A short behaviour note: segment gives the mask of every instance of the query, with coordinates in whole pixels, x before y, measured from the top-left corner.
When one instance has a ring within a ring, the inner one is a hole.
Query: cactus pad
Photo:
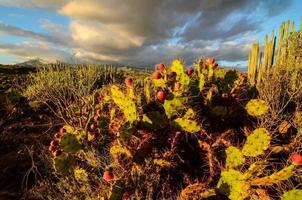
[[[113,101],[117,104],[124,113],[125,116],[127,120],[131,123],[132,123],[137,120],[138,120],[138,115],[135,103],[134,102],[131,98],[127,96],[116,86],[112,86],[111,89],[112,97]]]
[[[120,145],[115,145],[111,147],[110,150],[110,154],[114,157],[122,154],[123,155],[124,155],[129,158],[133,157],[132,156],[131,152],[125,147],[124,147]]]
[[[287,192],[286,192],[282,195],[281,200],[295,200],[302,199],[302,190],[300,189],[295,189],[291,190]]]
[[[246,141],[242,149],[242,153],[244,154],[242,155],[255,157],[263,154],[265,150],[269,148],[269,145],[271,140],[271,136],[270,136],[268,131],[264,128],[257,128],[248,136]]]
[[[60,147],[65,151],[63,152],[70,153],[75,153],[82,148],[81,147],[81,146],[79,142],[78,141],[78,140],[75,135],[68,133],[66,134],[65,134],[61,137],[60,144],[59,143]]]
[[[245,159],[242,153],[238,148],[231,146],[226,149],[226,154],[227,156],[226,161],[226,165],[231,168],[232,168],[242,165],[245,161]]]
[[[199,74],[199,89],[201,93],[204,88],[205,82],[205,78],[203,74]]]
[[[267,102],[263,101],[265,100],[257,99],[253,99],[249,101],[246,106],[246,109],[249,115],[254,116],[256,117],[261,116],[267,113],[269,107],[268,106]]]
[[[73,164],[74,162],[74,158],[70,155],[66,154],[62,154],[59,156],[55,157],[54,162],[54,167],[57,173],[63,174],[66,175],[70,168]]]
[[[170,118],[175,115],[182,111],[184,108],[184,106],[181,99],[176,97],[171,100],[165,100],[164,105],[165,112],[168,118]]]
[[[179,118],[175,119],[175,122],[185,131],[191,133],[195,133],[201,130],[201,128],[197,123],[195,120],[193,120],[182,118]]]
[[[176,59],[177,60],[173,60],[172,63],[171,70],[175,72],[177,74],[176,81],[180,83],[181,84],[183,88],[187,88],[188,87],[190,83],[190,79],[188,75],[185,73],[183,64],[182,64],[180,60]]]
[[[230,170],[221,172],[221,176],[220,179],[217,185],[219,192],[229,197],[229,199],[234,200],[242,200],[246,198],[249,194],[248,189],[249,191],[249,185],[247,181],[246,183],[246,178],[241,172],[231,169]]]
[[[87,182],[88,180],[88,175],[85,169],[78,167],[74,169],[74,176],[77,181],[82,182]]]
[[[159,166],[162,167],[171,167],[172,165],[172,163],[163,159],[154,159],[153,162],[154,164]]]
[[[287,180],[294,174],[295,167],[296,166],[292,164],[287,167],[284,168],[279,171],[274,173],[269,176],[261,177],[262,178],[257,178],[251,181],[251,184],[254,185],[269,186],[278,183],[282,181]]]

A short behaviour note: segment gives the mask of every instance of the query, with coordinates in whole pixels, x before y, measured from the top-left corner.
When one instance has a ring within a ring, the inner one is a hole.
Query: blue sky
[[[197,58],[201,56],[208,57],[216,57],[221,65],[245,67],[249,48],[253,42],[263,41],[265,35],[275,29],[277,35],[281,22],[288,19],[294,21],[297,29],[300,25],[302,4],[301,0],[235,0],[231,1],[209,0],[181,0],[177,1],[165,0],[147,0],[143,1],[135,0],[72,0],[0,0],[0,63],[16,63],[39,57],[44,60],[49,61],[61,60],[71,62],[118,63],[139,66],[151,66],[159,62],[167,62],[176,57],[182,57],[188,66]]]

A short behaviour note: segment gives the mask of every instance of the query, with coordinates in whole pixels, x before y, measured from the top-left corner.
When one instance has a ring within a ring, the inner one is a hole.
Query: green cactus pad
[[[226,156],[227,154],[226,162],[226,166],[231,167],[229,168],[233,168],[241,165],[245,162],[245,159],[242,153],[238,148],[231,146],[226,149]]]
[[[223,171],[221,174],[220,179],[217,185],[219,192],[229,197],[230,200],[244,200],[249,194],[248,189],[249,191],[249,185],[247,181],[246,183],[246,178],[241,172],[231,169],[227,171]]]
[[[199,89],[201,93],[204,88],[205,82],[205,78],[203,74],[199,74]]]
[[[113,101],[117,104],[124,113],[125,116],[127,120],[131,123],[138,120],[138,115],[135,103],[134,102],[131,98],[127,96],[116,86],[112,86],[111,89],[112,97]]]
[[[166,83],[164,79],[153,79],[154,86],[157,87],[162,88],[162,89],[166,88]]]
[[[152,124],[152,120],[146,115],[143,115],[142,121],[146,123]]]
[[[255,157],[263,154],[265,150],[269,148],[269,145],[271,140],[271,136],[270,136],[268,131],[264,128],[257,128],[249,135],[242,149],[242,151],[243,155],[248,156]]]
[[[176,59],[177,60],[173,60],[172,63],[171,70],[175,72],[177,74],[176,79],[176,81],[180,83],[181,84],[183,88],[187,88],[189,86],[190,82],[190,78],[185,72],[184,67],[180,60]]]
[[[75,135],[68,133],[66,134],[65,134],[61,137],[60,144],[59,143],[60,147],[65,151],[63,152],[70,153],[75,153],[82,148],[81,147],[81,146],[79,142],[78,141],[78,140]]]
[[[267,176],[259,178],[252,180],[251,184],[253,185],[262,186],[269,186],[275,184],[276,184],[282,181],[287,180],[294,174],[295,169],[295,165],[291,164],[293,165],[289,165],[289,166],[282,169],[281,170],[274,173],[269,176]]]
[[[245,173],[246,178],[249,178],[253,176],[258,176],[262,174],[267,165],[268,164],[264,161],[259,161],[252,163],[248,169]]]
[[[54,167],[57,173],[65,175],[67,174],[70,168],[73,164],[75,160],[74,159],[71,155],[67,154],[61,154],[61,155],[54,158]]]
[[[88,180],[88,174],[86,170],[82,168],[78,167],[74,169],[74,176],[77,181],[82,182],[87,182]]]
[[[298,200],[302,199],[302,190],[300,189],[295,189],[291,190],[287,192],[286,192],[282,195],[281,200]]]
[[[197,123],[195,120],[186,119],[182,118],[179,118],[175,119],[175,122],[185,131],[191,133],[195,133],[201,130],[201,128]]]
[[[246,109],[249,115],[257,117],[261,116],[267,113],[269,107],[267,103],[263,100],[259,99],[253,99],[249,101],[246,106]]]
[[[184,106],[182,100],[180,98],[176,98],[176,97],[171,100],[165,100],[163,107],[164,105],[165,112],[168,118],[170,118],[175,115],[182,111],[184,108]]]
[[[185,119],[193,119],[195,116],[195,111],[194,113],[193,109],[189,108],[183,117]]]
[[[110,154],[114,157],[118,155],[121,155],[122,154],[129,158],[133,157],[132,156],[131,152],[125,147],[124,147],[120,145],[115,145],[111,147],[110,150]]]

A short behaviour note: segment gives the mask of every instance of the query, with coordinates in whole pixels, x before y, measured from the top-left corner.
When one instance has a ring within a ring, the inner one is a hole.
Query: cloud
[[[141,66],[150,65],[162,61],[167,61],[175,57],[183,57],[188,63],[200,56],[215,56],[221,60],[232,62],[246,60],[251,39],[246,39],[256,32],[261,30],[263,19],[280,14],[283,10],[291,4],[292,0],[284,1],[278,0],[278,5],[272,0],[259,0],[255,1],[247,0],[146,0],[70,0],[63,1],[59,0],[31,0],[27,1],[15,0],[0,0],[0,5],[34,8],[43,8],[56,9],[59,14],[69,17],[70,22],[67,28],[45,19],[40,21],[41,26],[46,30],[48,34],[41,34],[0,23],[0,32],[21,37],[29,38],[49,45],[54,52],[59,47],[66,49],[77,58],[85,61],[119,63]]]
[[[55,48],[49,47],[48,45],[36,44],[29,42],[24,42],[22,43],[14,44],[4,43],[0,43],[0,52],[16,55],[17,56],[23,60],[27,59],[31,59],[39,57],[40,58],[47,61],[52,61],[61,60],[66,61],[71,59],[72,55],[69,53],[65,51]]]
[[[63,5],[69,1],[67,0],[0,0],[0,6],[15,7],[32,8],[52,8],[54,9],[59,7]]]

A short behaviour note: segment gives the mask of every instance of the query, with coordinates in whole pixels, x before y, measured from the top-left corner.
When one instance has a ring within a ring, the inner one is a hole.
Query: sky
[[[191,65],[193,61],[200,57],[215,57],[220,65],[228,66],[245,67],[247,62],[248,54],[251,44],[257,42],[263,43],[264,36],[274,29],[277,34],[281,23],[286,20],[293,20],[298,30],[301,20],[302,0],[297,0],[0,0],[0,63],[11,64],[37,58],[50,62],[58,60],[75,63],[108,63],[142,67],[148,67],[160,62],[168,63],[173,58],[182,58],[186,65]]]

